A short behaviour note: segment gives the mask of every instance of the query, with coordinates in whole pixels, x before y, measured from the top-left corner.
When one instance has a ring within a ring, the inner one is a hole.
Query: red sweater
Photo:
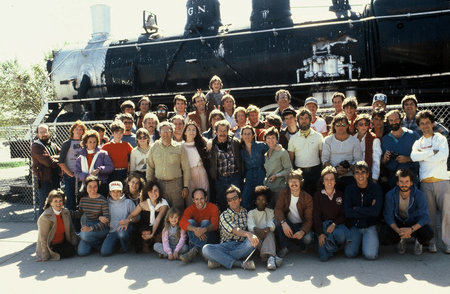
[[[190,219],[194,219],[199,226],[202,220],[209,220],[213,226],[215,231],[218,229],[219,221],[219,211],[217,206],[213,203],[207,202],[204,209],[200,210],[193,204],[186,208],[180,221],[180,226],[183,230],[187,231],[187,227],[191,224],[187,221]]]
[[[122,141],[121,143],[107,142],[102,148],[102,150],[104,150],[108,152],[108,154],[112,161],[115,169],[120,168],[128,168],[128,166],[130,155],[132,150],[132,146],[127,142]]]
[[[61,214],[59,215],[55,215],[56,217],[57,222],[56,225],[56,230],[55,235],[51,243],[52,245],[59,244],[63,242],[65,238],[65,231],[64,224],[62,219]]]

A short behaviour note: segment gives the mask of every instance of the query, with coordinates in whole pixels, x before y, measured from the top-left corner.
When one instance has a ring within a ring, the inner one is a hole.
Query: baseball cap
[[[373,96],[373,100],[372,104],[377,101],[382,101],[386,106],[387,102],[387,97],[386,95],[381,93],[378,93]]]
[[[305,101],[304,105],[306,106],[307,104],[312,103],[316,104],[317,107],[318,105],[318,103],[316,98],[312,97],[308,97]]]
[[[111,191],[118,190],[122,191],[123,190],[123,186],[122,182],[118,181],[112,181],[109,185],[109,190]]]

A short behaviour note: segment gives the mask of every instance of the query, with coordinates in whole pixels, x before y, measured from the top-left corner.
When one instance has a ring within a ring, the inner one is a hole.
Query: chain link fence
[[[37,219],[37,210],[38,204],[37,189],[34,178],[31,172],[31,144],[35,138],[36,128],[30,125],[28,126],[21,126],[0,128],[0,221],[32,221]],[[429,109],[435,114],[437,121],[443,125],[448,129],[450,128],[450,102],[443,103],[426,103],[418,105],[419,110]],[[69,138],[69,132],[70,126],[74,123],[50,123],[51,140],[59,146]],[[86,128],[91,129],[95,124],[100,123],[104,125],[106,129],[105,136],[111,136],[109,128],[111,121],[96,121],[94,122],[85,122]],[[331,108],[319,109],[319,113],[324,116],[335,111]],[[372,107],[358,107],[358,112],[370,112]],[[401,105],[390,105],[388,110],[401,108]]]

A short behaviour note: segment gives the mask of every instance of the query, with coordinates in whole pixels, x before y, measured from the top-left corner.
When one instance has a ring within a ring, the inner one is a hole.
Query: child
[[[110,128],[113,135],[113,140],[105,144],[101,149],[107,151],[113,163],[114,167],[114,171],[110,175],[108,181],[110,182],[115,181],[119,181],[123,182],[126,178],[128,173],[130,155],[132,150],[132,146],[127,142],[121,141],[125,130],[125,126],[122,121],[116,120],[111,124]]]
[[[160,258],[166,257],[170,260],[180,259],[179,258],[180,255],[188,251],[188,246],[186,243],[186,232],[180,228],[179,223],[180,216],[180,212],[175,207],[169,208],[169,210],[165,218],[165,225],[162,234],[162,243],[159,242],[154,244],[154,250],[159,253]]]
[[[274,217],[274,210],[266,207],[270,200],[271,192],[269,188],[265,186],[256,186],[254,193],[255,204],[257,208],[250,211],[249,210],[247,223],[249,231],[255,234],[260,240],[258,247],[261,257],[263,261],[267,260],[267,269],[271,270],[275,270],[276,268],[281,266],[282,259],[276,255],[276,249],[274,232],[275,228]]]
[[[135,172],[139,174],[142,178],[146,178],[146,169],[148,152],[150,148],[150,136],[148,132],[145,128],[139,128],[136,133],[137,142],[137,146],[132,150],[130,158],[130,173]]]
[[[100,251],[102,256],[108,256],[113,254],[120,247],[124,253],[128,250],[128,245],[133,228],[127,219],[127,216],[135,209],[135,205],[133,201],[125,197],[123,193],[123,184],[118,181],[114,181],[109,184],[110,196],[111,196],[108,200],[109,210],[111,219],[109,224],[110,230],[103,243]]]
[[[226,93],[222,90],[223,84],[221,78],[216,75],[214,75],[211,79],[209,83],[209,85],[210,91],[206,94],[207,106],[208,112],[210,112],[214,109],[218,109],[221,110],[222,96]]]

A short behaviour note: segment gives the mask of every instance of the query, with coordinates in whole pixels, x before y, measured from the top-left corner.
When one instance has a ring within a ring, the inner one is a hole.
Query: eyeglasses
[[[165,113],[168,111],[164,110],[157,110],[157,113]]]
[[[349,124],[343,123],[336,123],[335,126],[340,127],[345,127]]]
[[[148,137],[146,136],[139,136],[136,138],[140,140],[143,139],[148,139]]]
[[[133,122],[129,121],[127,121],[122,123],[126,124],[133,124]]]
[[[363,126],[367,126],[371,125],[367,122],[365,123],[358,123],[358,126],[362,127]]]
[[[239,196],[236,195],[236,196],[229,198],[227,198],[227,202],[231,202],[239,199]]]

